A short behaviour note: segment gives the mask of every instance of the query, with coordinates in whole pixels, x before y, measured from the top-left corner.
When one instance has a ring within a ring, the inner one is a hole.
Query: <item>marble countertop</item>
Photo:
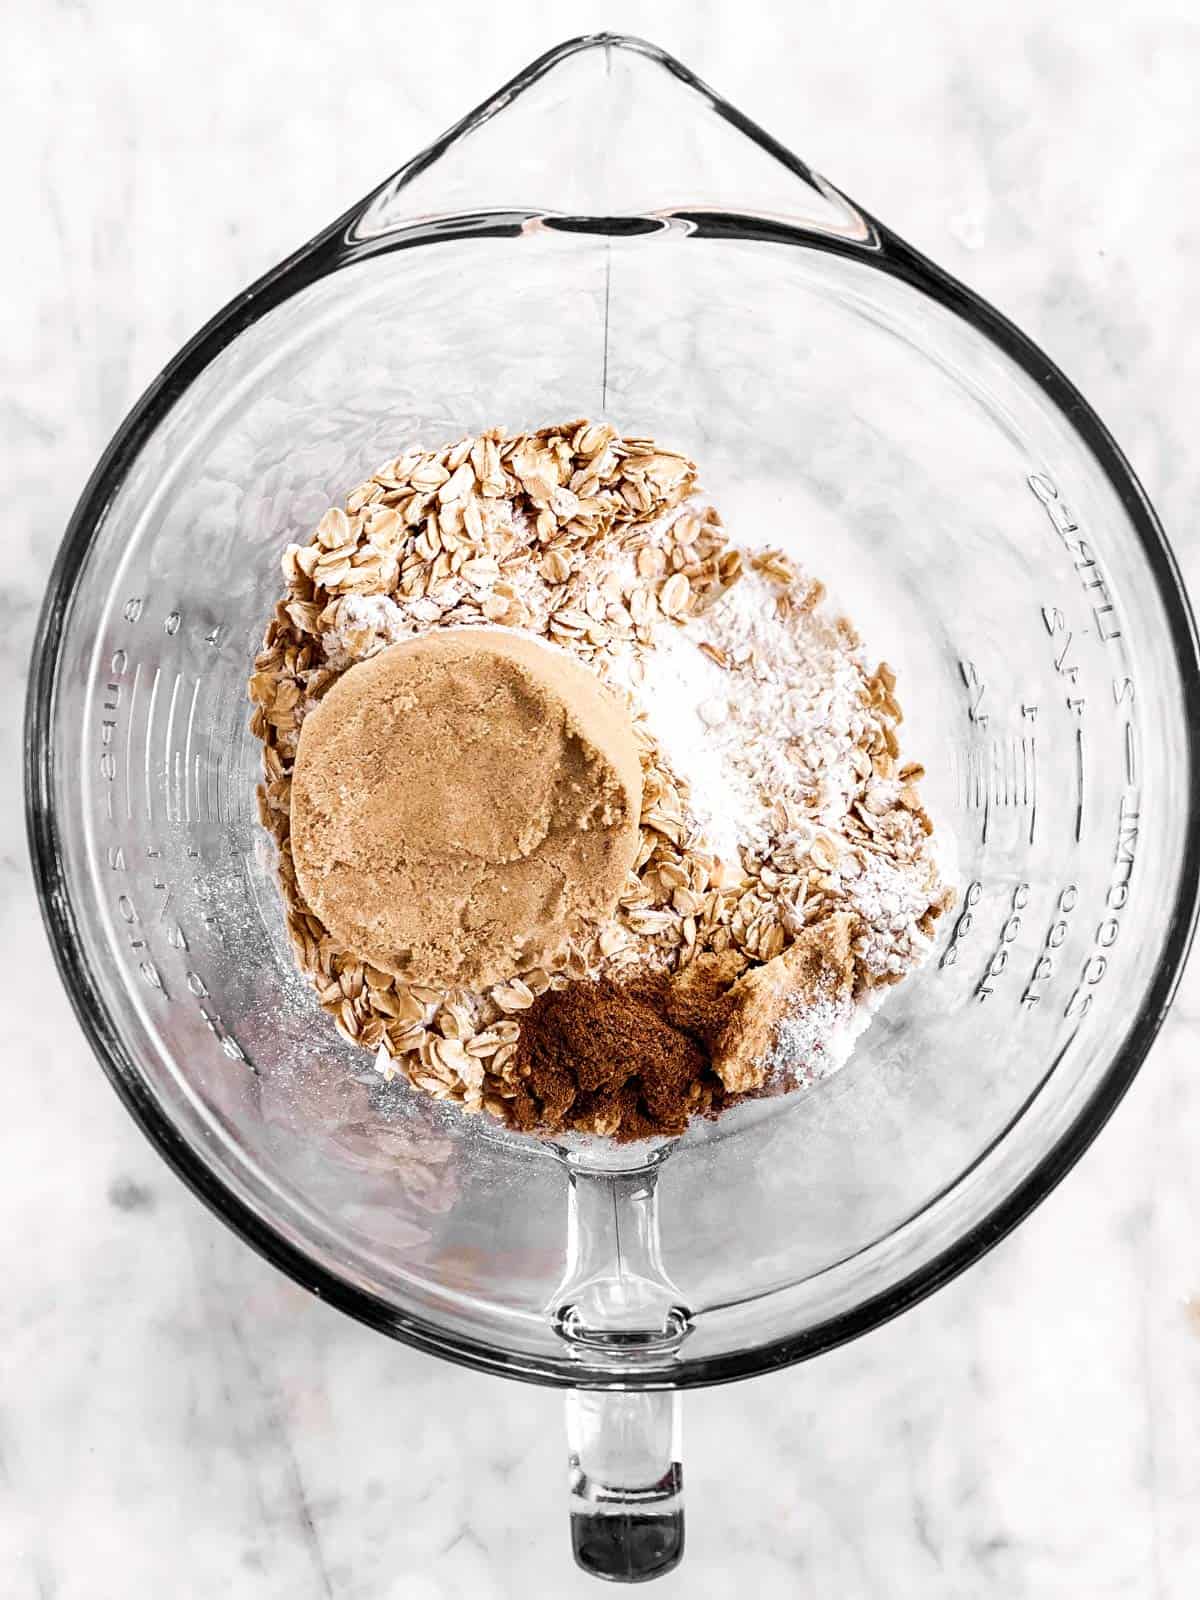
[[[1062,363],[1129,451],[1200,593],[1200,458],[1192,432],[1200,389],[1200,225],[1195,204],[1200,36],[1193,6],[1156,0],[1118,23],[1080,0],[845,4],[823,17],[754,0],[596,6],[275,2],[168,8],[144,0],[20,0],[5,12],[12,74],[0,107],[11,230],[0,266],[2,452],[9,503],[0,655],[11,689],[0,701],[0,1196],[5,1220],[0,1328],[0,1564],[6,1600],[112,1600],[141,1596],[443,1600],[597,1592],[569,1563],[560,1398],[452,1368],[379,1338],[304,1295],[229,1234],[159,1163],[94,1066],[59,986],[37,919],[19,812],[20,689],[43,583],[78,489],[117,421],[165,359],[216,307],[533,56],[566,34],[602,26],[650,33],[893,226],[1007,311]],[[1200,1086],[1200,982],[1194,966],[1146,1069],[1082,1165],[1022,1228],[973,1270],[899,1321],[807,1367],[686,1400],[689,1556],[659,1595],[1007,1600],[1181,1600],[1200,1591]]]

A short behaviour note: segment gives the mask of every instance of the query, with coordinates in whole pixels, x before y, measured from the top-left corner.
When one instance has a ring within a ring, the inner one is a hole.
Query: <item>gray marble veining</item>
[[[1200,458],[1191,436],[1200,379],[1200,227],[1194,202],[1200,33],[1192,7],[1159,0],[1117,23],[1083,4],[847,4],[834,17],[760,1],[558,8],[277,4],[201,8],[20,0],[5,17],[14,71],[0,106],[11,231],[0,265],[0,409],[8,507],[0,659],[13,691],[0,699],[1,1185],[5,1216],[0,1333],[0,1572],[12,1600],[118,1600],[137,1595],[435,1600],[595,1593],[569,1566],[558,1397],[443,1366],[355,1327],[281,1278],[214,1221],[153,1156],[92,1063],[54,974],[35,913],[19,815],[19,698],[38,600],[73,499],[119,418],[166,358],[217,306],[542,48],[585,26],[647,31],[904,234],[1001,306],[1051,351],[1094,402],[1141,472],[1195,587],[1200,585]],[[686,1402],[689,1557],[659,1595],[1007,1600],[1181,1600],[1200,1591],[1200,1348],[1199,979],[1190,974],[1148,1065],[1094,1150],[1035,1216],[973,1271],[899,1321],[815,1364]]]

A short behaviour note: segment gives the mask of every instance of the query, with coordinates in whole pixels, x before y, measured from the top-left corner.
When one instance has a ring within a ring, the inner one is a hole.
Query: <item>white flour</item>
[[[396,601],[385,595],[352,595],[339,599],[337,625],[324,631],[323,637],[329,664],[339,670],[378,651],[386,646],[414,636],[420,629],[419,619],[403,611]]]
[[[689,785],[691,810],[713,852],[740,871],[739,845],[765,841],[759,784],[736,758],[737,744],[729,737],[736,727],[736,712],[729,702],[731,675],[702,652],[692,631],[660,626],[653,649],[644,655],[640,680],[630,673],[631,657],[617,656],[610,670],[610,680],[626,684],[645,713],[648,726],[675,773]]]
[[[786,1091],[819,1082],[833,1075],[849,1060],[857,1040],[867,1028],[887,991],[876,989],[857,1003],[824,999],[807,1005],[800,1004],[779,1024],[773,1045],[766,1060],[768,1086]]]
[[[916,929],[916,922],[928,905],[936,868],[931,860],[901,865],[873,855],[868,858],[859,877],[845,881],[846,893],[865,924],[866,948],[862,958],[869,971],[878,976],[904,973],[920,962],[928,952],[931,943]]]
[[[712,849],[739,876],[743,861],[768,855],[806,865],[813,838],[822,833],[847,847],[827,876],[846,906],[862,918],[858,959],[875,979],[905,974],[926,959],[932,944],[918,926],[938,883],[937,859],[929,848],[902,862],[861,848],[850,862],[845,829],[856,800],[878,816],[895,811],[903,785],[895,778],[863,777],[861,744],[869,721],[868,678],[861,650],[821,607],[780,614],[776,605],[779,588],[753,571],[683,629],[661,623],[639,664],[619,655],[609,675],[629,688],[670,766],[688,784],[691,815]],[[778,1026],[766,1063],[768,1086],[784,1091],[827,1078],[843,1065],[890,989],[880,986],[853,1000],[798,1001]],[[787,827],[780,828],[780,802],[786,802]],[[705,644],[720,654],[724,667],[701,647]]]
[[[778,587],[750,572],[706,612],[690,621],[686,630],[662,625],[643,661],[640,680],[618,661],[611,676],[629,685],[646,714],[649,727],[676,772],[690,785],[692,810],[716,853],[737,868],[740,846],[758,854],[768,844],[775,801],[788,798],[802,804],[815,824],[837,829],[858,783],[852,756],[864,724],[862,663],[821,612],[792,617],[786,627],[775,611]],[[730,664],[724,669],[700,648],[704,642],[720,651]]]

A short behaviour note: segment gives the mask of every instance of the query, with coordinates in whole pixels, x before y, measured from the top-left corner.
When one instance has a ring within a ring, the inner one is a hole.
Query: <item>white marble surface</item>
[[[0,1204],[0,1588],[7,1600],[104,1600],[143,1596],[444,1600],[595,1592],[569,1565],[558,1397],[442,1366],[352,1325],[284,1281],[203,1210],[153,1156],[91,1061],[54,976],[34,908],[18,806],[19,696],[37,603],[63,525],[87,471],[121,415],[163,361],[224,300],[543,47],[585,27],[630,27],[662,42],[906,235],[1000,304],[1062,361],[1133,456],[1198,590],[1200,235],[1196,202],[1200,36],[1194,5],[1156,0],[1119,22],[1080,0],[859,5],[784,8],[768,1],[666,0],[650,9],[627,5],[288,3],[185,7],[124,0],[17,0],[5,8],[7,80],[0,107],[9,231],[0,266],[1,445],[8,499],[0,654],[12,691],[0,699]],[[1002,1597],[1181,1600],[1200,1592],[1200,982],[1193,976],[1122,1110],[1068,1182],[988,1260],[896,1324],[803,1369],[687,1400],[690,1545],[686,1568],[656,1591],[669,1596]]]

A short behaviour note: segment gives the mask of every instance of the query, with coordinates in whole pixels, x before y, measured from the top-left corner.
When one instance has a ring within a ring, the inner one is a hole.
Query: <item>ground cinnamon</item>
[[[675,975],[644,975],[621,986],[611,980],[583,981],[543,993],[523,1015],[516,1059],[517,1095],[512,1104],[512,1121],[519,1129],[546,1134],[576,1131],[604,1134],[620,1142],[684,1133],[691,1116],[715,1114],[765,1085],[770,1052],[780,1025],[795,1007],[851,1000],[853,919],[840,913],[802,931],[785,953],[748,971],[746,959],[735,951],[701,953]]]
[[[563,990],[544,993],[522,1016],[517,1059],[518,1094],[512,1105],[513,1123],[523,1130],[550,1133],[578,1130],[606,1134],[621,1142],[653,1136],[683,1134],[691,1115],[716,1113],[729,1099],[712,1069],[708,1043],[728,1018],[729,1008],[722,995],[733,975],[723,964],[694,972],[686,988],[668,976],[645,977],[621,986],[609,980],[573,983]]]

